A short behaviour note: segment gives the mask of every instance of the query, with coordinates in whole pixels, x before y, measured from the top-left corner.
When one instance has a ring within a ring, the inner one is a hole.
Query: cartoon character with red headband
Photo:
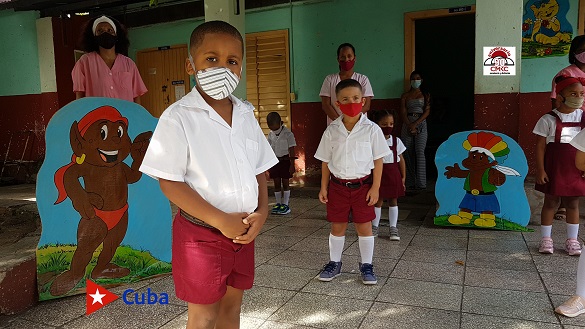
[[[70,197],[74,208],[81,216],[77,232],[77,247],[71,262],[70,269],[59,275],[52,284],[50,292],[54,296],[60,296],[71,290],[85,276],[86,268],[98,247],[103,244],[103,249],[91,274],[91,279],[104,278],[120,278],[130,274],[129,269],[110,263],[116,251],[126,234],[128,223],[128,185],[137,182],[141,177],[140,166],[152,135],[151,131],[141,133],[132,142],[128,134],[128,120],[111,106],[102,106],[86,114],[79,122],[73,122],[70,129],[70,142],[73,152],[71,162],[58,170],[54,177],[59,194],[55,205]],[[133,160],[130,167],[122,161],[130,154]]]
[[[521,176],[518,172],[512,168],[500,166],[495,158],[509,155],[510,150],[502,138],[490,132],[471,132],[463,143],[463,147],[469,152],[467,158],[462,161],[462,166],[468,170],[461,169],[457,162],[452,166],[446,166],[445,178],[465,178],[464,187],[466,193],[459,206],[460,210],[458,214],[449,216],[448,222],[454,225],[463,225],[470,224],[474,213],[479,213],[479,217],[472,223],[477,227],[496,227],[495,214],[500,213],[500,205],[494,192],[506,182],[506,175]]]

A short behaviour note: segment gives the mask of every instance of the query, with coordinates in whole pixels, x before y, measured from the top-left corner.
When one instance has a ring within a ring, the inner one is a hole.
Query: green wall
[[[246,13],[246,29],[247,33],[283,29],[289,29],[291,65],[291,88],[297,95],[297,102],[311,102],[320,101],[319,92],[325,76],[337,71],[336,52],[337,46],[344,42],[351,42],[356,48],[357,57],[356,71],[365,74],[370,78],[376,98],[398,98],[403,91],[404,39],[403,17],[405,12],[454,7],[474,4],[475,0],[436,0],[431,3],[423,0],[414,0],[401,2],[395,1],[363,0],[335,0],[308,4],[304,4]],[[131,57],[137,50],[171,44],[186,43],[193,28],[203,21],[188,20],[179,22],[162,24],[130,30],[131,46]]]
[[[551,88],[552,78],[563,68],[569,65],[568,56],[558,56],[554,57],[527,59],[522,60],[522,70],[520,90],[522,93],[537,92],[550,92]],[[577,29],[578,15],[578,6],[579,0],[569,0],[570,9],[567,15],[567,19],[573,27],[573,37],[578,35]],[[526,4],[527,0],[523,2]]]
[[[2,79],[0,79],[0,96],[35,94],[40,93],[40,80],[39,63],[37,42],[36,19],[39,17],[38,12],[15,12],[11,10],[0,11],[0,31],[4,31],[0,35],[0,59],[0,71],[2,74]]]

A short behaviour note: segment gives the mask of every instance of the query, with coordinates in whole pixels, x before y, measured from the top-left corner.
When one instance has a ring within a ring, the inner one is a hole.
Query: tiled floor
[[[348,231],[343,259],[342,275],[329,283],[320,282],[315,278],[328,258],[328,242],[329,226],[325,219],[325,207],[315,199],[316,193],[307,193],[302,197],[294,197],[291,202],[292,214],[284,216],[271,216],[257,239],[255,287],[246,293],[242,309],[241,328],[248,328],[461,328],[585,328],[585,315],[571,319],[557,316],[552,310],[574,292],[578,258],[567,256],[562,250],[565,231],[564,222],[555,221],[553,231],[558,243],[554,255],[540,255],[537,251],[539,232],[526,233],[445,228],[432,226],[432,217],[435,207],[432,191],[401,199],[399,227],[401,242],[388,241],[388,226],[381,227],[381,236],[376,239],[374,262],[379,284],[367,287],[361,283],[358,268],[360,258],[356,234],[352,228]],[[133,289],[140,291],[168,292],[171,297],[168,305],[129,306],[118,300],[89,316],[85,316],[85,296],[77,296],[43,303],[18,316],[0,318],[0,327],[11,328],[184,328],[186,321],[186,305],[174,296],[172,278],[165,277],[134,284]]]

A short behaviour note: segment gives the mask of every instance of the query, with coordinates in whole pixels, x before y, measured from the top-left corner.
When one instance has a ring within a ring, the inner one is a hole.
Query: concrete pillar
[[[475,55],[476,59],[475,63],[475,94],[508,93],[519,93],[520,89],[522,32],[521,30],[523,14],[523,0],[476,0],[476,28]],[[495,47],[493,46],[512,47],[516,47],[516,52],[514,60],[516,67],[516,74],[513,76],[484,76],[483,71],[483,61],[485,60],[483,52],[483,47]]]
[[[55,64],[55,53],[53,41],[53,36],[52,17],[45,17],[36,20],[38,51],[40,74],[41,93],[52,92],[56,92],[57,88]]]
[[[245,0],[204,0],[205,16],[205,21],[219,20],[227,22],[237,28],[241,34],[245,43]],[[246,100],[246,61],[244,60],[240,82],[233,95]]]

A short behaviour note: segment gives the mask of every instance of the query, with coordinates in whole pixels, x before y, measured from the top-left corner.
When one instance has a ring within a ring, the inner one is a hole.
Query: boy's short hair
[[[215,20],[217,21],[209,21],[202,24],[196,27],[193,31],[190,38],[190,45],[189,51],[193,48],[195,48],[199,46],[207,34],[222,33],[230,35],[239,40],[242,46],[242,53],[244,53],[244,42],[241,34],[235,27],[228,23],[223,21]]]
[[[278,112],[271,112],[266,116],[267,124],[280,124],[282,120],[281,121],[281,117]]]
[[[362,86],[357,80],[351,79],[347,79],[345,80],[341,80],[336,86],[335,91],[336,95],[342,90],[347,88],[354,87],[358,88],[362,93],[363,96],[363,93]]]

